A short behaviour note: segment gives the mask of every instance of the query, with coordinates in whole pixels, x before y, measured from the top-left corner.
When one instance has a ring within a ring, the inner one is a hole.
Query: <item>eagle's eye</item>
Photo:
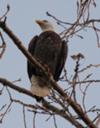
[[[48,21],[47,20],[43,20],[43,22],[47,23]]]

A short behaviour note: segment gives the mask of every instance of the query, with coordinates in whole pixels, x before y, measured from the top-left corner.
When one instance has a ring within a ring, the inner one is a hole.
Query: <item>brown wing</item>
[[[58,81],[62,70],[65,64],[68,52],[68,48],[67,43],[66,41],[62,41],[62,46],[60,54],[58,58],[57,64],[54,77],[55,80]]]
[[[36,37],[33,37],[29,44],[28,49],[28,50],[33,56],[35,48],[38,38],[38,36],[34,36]]]
[[[48,66],[50,69],[51,73],[52,73],[55,80],[58,81],[60,75],[65,63],[67,55],[68,48],[67,47],[67,43],[65,41],[61,41],[60,37],[59,36],[59,35],[54,32],[50,31],[46,32],[43,32],[38,38],[37,36],[32,39],[29,45],[29,48],[28,49],[31,54],[34,55],[35,58],[40,61],[44,64]],[[36,66],[32,65],[28,60],[28,68],[27,66],[28,70],[28,74],[30,79],[33,74],[35,75],[39,75],[40,74],[38,70],[37,68],[36,70]]]
[[[28,49],[29,52],[33,55],[34,55],[34,52],[38,38],[38,36],[34,36],[36,37],[33,37],[29,44]],[[29,78],[31,79],[32,74],[35,73],[35,68],[33,68],[33,66],[28,60],[27,62],[27,70]]]

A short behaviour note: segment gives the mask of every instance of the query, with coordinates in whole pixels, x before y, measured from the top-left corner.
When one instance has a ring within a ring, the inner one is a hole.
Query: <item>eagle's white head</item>
[[[54,28],[52,24],[50,24],[52,23],[46,20],[36,20],[36,22],[40,27],[42,30],[43,31],[54,31]]]

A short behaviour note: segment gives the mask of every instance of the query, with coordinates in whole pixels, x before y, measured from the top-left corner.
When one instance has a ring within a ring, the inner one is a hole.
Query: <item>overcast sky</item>
[[[41,31],[37,24],[35,22],[36,19],[47,19],[54,23],[55,24],[53,19],[47,16],[46,13],[47,11],[54,15],[58,18],[64,21],[71,22],[75,21],[76,13],[76,0],[0,0],[0,16],[6,11],[6,7],[8,3],[10,6],[10,11],[8,14],[7,19],[7,23],[9,26],[16,34],[21,40],[26,48],[27,48],[29,42],[33,36],[40,33]],[[7,48],[5,53],[3,57],[0,61],[0,77],[3,77],[13,81],[18,79],[21,78],[21,82],[16,84],[19,84],[19,86],[24,87],[28,89],[30,88],[30,83],[27,74],[26,63],[26,59],[9,38],[4,33],[5,40],[7,44]],[[100,64],[100,49],[98,48],[97,47],[96,38],[93,31],[88,30],[83,32],[79,34],[83,34],[84,38],[83,40],[77,37],[73,37],[75,38],[69,40],[69,52],[68,59],[66,65],[69,78],[71,75],[74,67],[74,63],[73,60],[69,57],[72,55],[79,52],[83,53],[85,57],[85,60],[81,62],[81,66],[85,66],[89,64]],[[4,123],[0,124],[2,128],[24,128],[22,117],[22,107],[19,105],[13,104],[11,111],[10,111],[4,119]],[[98,107],[100,107],[100,101],[96,98],[100,97],[100,92],[99,94],[100,87],[96,85],[95,88],[91,86],[91,91],[89,91],[89,96],[87,97],[87,101],[86,103],[88,107],[92,106],[97,104]],[[49,128],[53,127],[52,120],[48,122],[44,122],[46,121],[40,116],[37,120],[38,124],[36,128],[40,128],[38,127],[45,128],[43,127]],[[98,0],[97,0],[98,4],[97,3],[97,8],[92,7],[92,13],[91,17],[98,18],[100,19],[100,16],[98,12],[100,12],[100,1]],[[0,105],[1,107],[3,103],[4,104],[9,102],[9,98],[7,96],[7,92],[4,93],[2,98],[1,96],[0,99]],[[92,78],[100,79],[100,68],[97,69],[99,70],[92,69],[94,70],[88,71],[94,73]],[[23,99],[26,101],[33,101],[33,99],[28,98],[26,99],[22,95],[18,95],[20,94],[13,92],[16,94],[13,94],[15,97]],[[33,128],[31,127],[32,121],[32,113],[28,113],[27,118],[28,116],[28,128]],[[64,125],[68,123],[61,123],[62,120],[58,118],[58,121],[60,121],[59,128],[64,127],[66,127]],[[56,30],[59,32],[63,29],[62,28],[55,25]]]

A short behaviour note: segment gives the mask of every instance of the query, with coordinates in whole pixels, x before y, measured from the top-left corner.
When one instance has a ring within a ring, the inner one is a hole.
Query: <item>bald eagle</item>
[[[37,61],[41,62],[41,64],[47,66],[55,81],[58,81],[62,70],[64,66],[67,56],[68,51],[68,47],[66,42],[60,38],[60,36],[55,32],[53,27],[51,23],[49,21],[45,20],[37,20],[36,23],[41,27],[42,31],[39,36],[35,35],[37,36],[33,37],[29,44],[28,50],[31,54]],[[49,82],[35,65],[31,64],[28,60],[27,63],[27,68],[28,74],[31,84],[31,91],[34,95],[37,101],[40,101],[40,99],[46,96],[50,95],[50,93],[51,87]]]

